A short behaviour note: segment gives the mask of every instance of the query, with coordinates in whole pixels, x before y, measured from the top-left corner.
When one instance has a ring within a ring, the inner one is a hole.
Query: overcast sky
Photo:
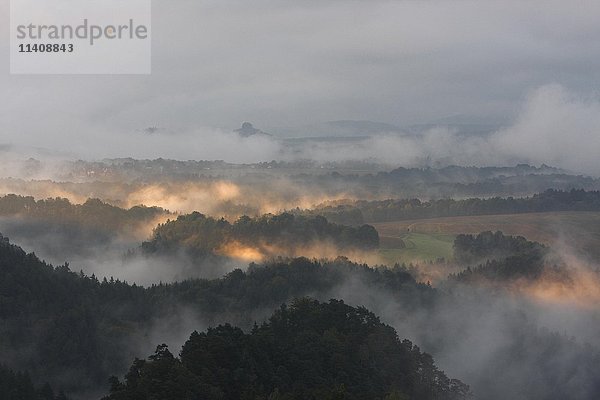
[[[528,103],[547,87],[559,87],[574,101],[596,107],[600,77],[600,1],[591,1],[345,1],[300,1],[154,0],[153,5],[153,74],[149,76],[9,76],[8,29],[1,29],[0,78],[0,142],[54,148],[68,145],[76,152],[91,147],[99,149],[94,155],[121,155],[127,149],[114,143],[122,137],[126,144],[135,143],[143,127],[158,126],[172,132],[206,132],[214,128],[230,130],[249,120],[259,127],[295,126],[334,120],[368,120],[385,122],[403,126],[434,121],[458,114],[477,122],[515,121],[532,106]],[[8,26],[9,0],[0,0],[0,27]]]

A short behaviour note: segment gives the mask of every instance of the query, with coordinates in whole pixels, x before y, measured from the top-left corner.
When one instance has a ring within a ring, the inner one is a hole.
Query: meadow
[[[457,234],[477,234],[484,231],[501,231],[508,235],[518,235],[553,247],[561,251],[572,251],[595,260],[600,259],[600,212],[549,212],[547,213],[534,213],[455,217],[446,217],[427,219],[395,221],[380,223],[371,223],[377,230],[381,237],[381,255],[388,263],[418,261],[434,261],[439,258],[452,259],[452,242]]]

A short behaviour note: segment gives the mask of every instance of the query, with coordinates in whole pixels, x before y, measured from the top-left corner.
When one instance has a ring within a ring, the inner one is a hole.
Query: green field
[[[448,217],[428,219],[397,221],[381,223],[372,223],[381,236],[381,254],[387,261],[434,260],[439,257],[449,258],[452,253],[452,241],[455,236],[462,233],[477,234],[486,231],[501,231],[508,235],[520,235],[530,240],[537,241],[558,249],[570,248],[571,250],[596,260],[600,260],[600,212],[551,212],[549,213],[536,213],[458,217]],[[398,241],[396,246],[392,239],[403,239],[405,247]]]
[[[382,244],[379,252],[382,259],[387,265],[392,265],[396,263],[408,263],[416,261],[434,261],[440,258],[451,259],[453,252],[453,244],[455,236],[450,234],[406,233],[397,237],[402,240],[403,245],[392,247],[393,242],[389,240],[390,238],[382,238]]]

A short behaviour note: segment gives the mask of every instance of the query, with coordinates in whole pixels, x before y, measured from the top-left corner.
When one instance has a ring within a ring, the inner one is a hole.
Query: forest
[[[226,249],[227,245],[233,243],[237,246],[245,246],[255,249],[260,249],[271,255],[290,255],[290,253],[280,249],[306,248],[317,245],[331,244],[342,251],[351,249],[368,250],[376,249],[379,245],[379,235],[371,225],[353,227],[329,223],[325,217],[319,216],[306,217],[287,213],[276,215],[266,215],[254,218],[243,216],[232,224],[224,219],[217,219],[195,212],[187,215],[178,216],[176,220],[160,224],[155,228],[152,238],[141,245],[146,254],[175,252],[183,249],[196,258],[218,253],[220,249]]]
[[[600,211],[600,191],[588,191],[581,189],[572,189],[568,191],[549,189],[543,192],[527,197],[518,198],[512,197],[470,198],[462,200],[446,199],[423,201],[419,199],[394,199],[378,201],[358,201],[352,202],[344,201],[340,204],[324,204],[307,211],[295,210],[309,215],[323,215],[333,222],[351,225],[358,225],[368,222],[382,222],[443,217],[533,213],[565,211]]]
[[[262,384],[255,386],[251,394],[261,399],[272,395],[284,398],[299,398],[309,392],[316,396],[322,388],[309,374],[301,387],[284,386],[286,373],[269,365],[269,358],[252,359],[261,345],[276,349],[286,342],[259,342],[274,326],[262,323],[281,305],[308,296],[323,302],[341,296],[366,305],[390,318],[389,307],[394,303],[407,322],[396,321],[401,330],[415,334],[412,320],[425,311],[431,317],[419,335],[426,346],[433,348],[458,346],[455,336],[442,336],[447,319],[441,310],[455,303],[460,304],[466,293],[465,284],[474,287],[471,296],[478,296],[478,280],[452,277],[437,289],[416,280],[411,273],[411,266],[373,268],[343,259],[322,262],[301,258],[250,265],[245,272],[238,269],[217,280],[196,279],[169,284],[156,284],[146,288],[111,278],[100,279],[71,271],[68,265],[54,267],[27,253],[4,238],[0,243],[0,316],[2,323],[0,346],[4,359],[16,371],[26,371],[38,387],[50,381],[54,392],[98,398],[111,389],[110,398],[134,398],[146,385],[136,386],[135,375],[147,379],[165,368],[171,372],[164,379],[189,382],[195,390],[208,390],[218,398],[228,398],[224,388],[239,390],[232,398],[243,392],[245,380],[256,375],[254,368],[265,368]],[[241,371],[236,385],[221,383],[212,388],[201,383],[228,365],[216,363],[214,371],[186,372],[185,363],[213,356],[206,352],[179,358],[168,354],[164,346],[146,361],[136,361],[127,374],[127,367],[135,357],[147,354],[167,337],[174,338],[171,346],[183,345],[182,332],[200,347],[204,336],[188,335],[211,327],[216,336],[210,340],[220,341],[218,333],[224,331],[238,338],[231,346],[250,346],[245,372]],[[547,353],[551,347],[573,355],[559,371],[572,370],[576,376],[586,376],[587,384],[579,389],[589,394],[600,382],[590,378],[599,356],[596,350],[584,348],[564,337],[529,329],[527,324],[519,326],[513,335],[523,341],[537,341],[538,345],[529,349],[538,362],[533,367],[542,381],[553,379],[546,392],[558,395],[573,391],[572,383],[551,365],[556,361]],[[539,245],[499,234],[486,233],[478,237],[464,237],[457,241],[456,249],[486,259],[484,263],[465,270],[465,274],[488,265],[526,265],[542,249]],[[335,378],[341,393],[322,394],[336,398],[368,398],[372,396],[399,398],[420,389],[414,384],[420,378],[409,373],[409,381],[396,382],[390,377],[366,374],[380,385],[360,388],[345,383],[365,366],[356,360],[343,360],[336,356],[334,350],[326,346],[331,353],[319,353],[318,363],[344,362],[348,371]],[[353,323],[333,316],[312,300],[304,303],[309,311],[306,326],[322,320],[341,325],[330,326],[319,334],[295,330],[297,344],[304,338],[318,348],[334,341],[342,346],[356,346],[370,341],[361,335],[344,337],[344,325]],[[317,350],[298,346],[298,358],[282,357],[276,353],[266,353],[288,368],[298,368],[297,361]],[[408,345],[397,342],[393,331],[374,324],[389,333],[387,343],[397,350],[372,348],[374,358],[379,352],[401,354],[409,350]],[[465,390],[463,385],[440,376],[433,380],[443,386],[438,390]],[[511,347],[504,351],[503,362],[508,369],[518,363],[517,349]],[[372,319],[372,314],[333,303],[334,310],[347,310]],[[489,384],[475,383],[473,390],[494,393]],[[414,362],[429,360],[426,355],[408,351],[415,357]],[[515,380],[515,390],[526,390],[526,381]],[[501,255],[494,252],[494,245],[508,250]],[[381,359],[392,369],[397,360]],[[124,381],[115,379],[107,380],[112,375],[125,376]],[[477,300],[483,304],[490,302],[490,292],[485,299]],[[429,373],[438,374],[428,361]],[[227,323],[240,328],[220,328]],[[458,321],[471,316],[457,314]],[[432,398],[451,398],[427,393]],[[536,384],[532,393],[542,394]],[[324,311],[328,317],[318,317]],[[519,270],[525,276],[527,270]]]
[[[125,209],[109,204],[98,199],[89,199],[81,204],[74,204],[65,198],[60,197],[36,200],[31,196],[20,196],[13,194],[9,194],[0,198],[0,217],[18,217],[38,223],[49,223],[75,229],[95,230],[111,234],[134,231],[138,227],[151,223],[160,217],[170,215],[169,212],[158,207],[135,206],[129,209]]]
[[[33,196],[37,199],[67,198],[73,203],[83,203],[90,198],[98,198],[107,203],[124,209],[140,205],[161,207],[174,213],[184,214],[196,211],[218,218],[223,216],[232,221],[245,214],[253,217],[268,213],[278,214],[285,210],[310,209],[319,204],[342,200],[376,202],[391,199],[453,199],[507,197],[527,197],[550,189],[568,191],[574,188],[590,191],[600,190],[600,180],[589,176],[579,175],[548,166],[519,165],[510,167],[465,167],[457,166],[389,169],[377,163],[295,162],[268,162],[249,164],[238,164],[208,161],[180,161],[165,159],[144,160],[126,159],[114,159],[94,162],[80,161],[61,164],[52,174],[39,176],[50,167],[42,163],[31,173],[29,164],[18,173],[24,177],[0,178],[0,193]],[[364,222],[375,222],[372,215],[365,215]],[[397,217],[383,214],[380,218]],[[343,223],[326,215],[333,222]],[[354,218],[352,224],[362,224]]]
[[[46,377],[67,390],[95,387],[105,381],[110,374],[122,368],[134,341],[148,341],[145,337],[153,327],[151,321],[165,317],[181,308],[192,307],[194,313],[208,321],[213,321],[223,313],[231,313],[247,326],[253,322],[248,312],[265,307],[273,308],[297,296],[302,296],[314,290],[325,291],[338,284],[348,265],[358,276],[364,276],[378,284],[407,289],[411,293],[428,289],[420,285],[404,270],[390,271],[376,271],[341,260],[324,266],[305,259],[299,259],[281,263],[267,268],[251,268],[248,276],[239,269],[218,280],[192,280],[170,285],[155,285],[146,289],[117,280],[104,278],[101,282],[95,277],[69,271],[68,265],[53,267],[43,262],[2,238],[0,245],[0,316],[3,322],[1,349],[5,358],[13,364],[28,367],[30,374]],[[31,348],[32,352],[23,352],[27,348]]]
[[[351,307],[336,299],[324,304],[306,298],[293,301],[289,307],[282,305],[270,318],[247,333],[228,324],[209,329],[205,332],[193,332],[182,348],[178,359],[163,344],[157,347],[156,352],[145,360],[135,359],[122,383],[115,376],[111,381],[111,393],[104,400],[119,400],[160,398],[164,400],[195,399],[308,399],[440,399],[457,400],[470,398],[469,387],[457,380],[449,378],[436,367],[430,355],[423,353],[408,340],[400,340],[393,328],[380,322],[379,318],[364,308]]]
[[[440,0],[418,1],[308,1],[0,0],[0,43],[5,67],[0,83],[0,400],[600,400],[600,1]],[[73,53],[63,52],[65,45],[41,43],[41,35],[22,38],[22,27],[60,26],[71,34]],[[110,41],[116,28],[131,35]],[[101,37],[80,37],[79,30]]]

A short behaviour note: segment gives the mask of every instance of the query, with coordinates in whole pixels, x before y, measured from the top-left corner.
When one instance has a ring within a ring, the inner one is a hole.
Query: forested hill
[[[526,256],[540,260],[548,253],[548,248],[537,242],[529,241],[523,237],[506,235],[499,231],[495,232],[486,231],[476,235],[461,234],[456,237],[453,245],[455,261],[463,265],[471,265],[488,260],[501,260],[510,257]]]
[[[344,202],[344,204],[324,204],[308,211],[295,211],[301,214],[316,215],[322,215],[334,222],[352,225],[362,224],[366,221],[373,222],[380,222],[445,217],[527,213],[540,212],[573,211],[600,211],[600,191],[571,190],[565,191],[551,189],[529,197],[520,198],[506,197],[495,197],[486,199],[478,198],[473,198],[461,200],[443,199],[428,201],[422,201],[418,199],[406,199],[375,201],[366,201]]]
[[[108,392],[107,377],[111,375],[123,376],[134,357],[146,355],[160,343],[173,343],[174,338],[227,322],[250,332],[255,321],[262,321],[282,304],[300,297],[309,296],[323,301],[333,298],[344,299],[355,304],[366,304],[389,321],[399,315],[419,320],[423,330],[418,339],[433,352],[441,346],[446,347],[446,355],[468,344],[462,343],[463,331],[453,333],[444,328],[448,322],[448,309],[462,304],[463,291],[435,289],[428,285],[417,283],[407,270],[401,267],[375,269],[353,263],[343,258],[326,262],[318,262],[300,258],[261,265],[251,265],[246,272],[238,269],[218,280],[189,280],[171,284],[160,284],[145,288],[111,279],[99,279],[70,271],[67,265],[52,267],[1,238],[0,246],[0,351],[2,362],[14,370],[28,371],[33,381],[39,383],[49,381],[54,388],[63,388],[71,398],[99,398]],[[493,398],[511,383],[514,393],[527,394],[525,398],[568,399],[588,399],[598,385],[596,372],[599,356],[595,349],[577,345],[555,334],[524,328],[529,325],[520,324],[514,340],[492,358],[500,356],[501,366],[484,365],[484,377],[502,375],[498,388],[478,385],[481,398]],[[326,330],[314,343],[327,343],[326,349],[337,351],[340,340],[333,330]],[[522,366],[523,345],[527,348],[528,359],[537,360],[527,365],[531,373],[518,379],[508,373]],[[452,314],[456,324],[467,326],[474,322],[468,311]],[[295,342],[299,351],[311,350],[302,346],[312,335],[300,335]],[[564,357],[559,361],[553,356],[558,350]],[[277,370],[270,377],[286,377]],[[330,352],[332,361],[344,362]],[[373,339],[366,342],[372,344],[378,341]],[[411,325],[407,332],[418,327]],[[494,294],[486,291],[486,298]],[[589,383],[582,386],[581,379]]]
[[[105,400],[131,400],[157,398],[164,400],[174,400],[199,398],[208,400],[267,399],[286,399],[293,400],[316,399],[328,400],[341,399],[389,399],[452,400],[467,399],[470,395],[468,386],[457,380],[449,378],[436,367],[431,356],[422,352],[408,340],[401,341],[392,327],[382,324],[376,316],[364,308],[353,308],[336,299],[324,304],[307,298],[294,301],[289,308],[283,306],[266,322],[246,333],[230,325],[222,325],[202,333],[194,332],[182,348],[180,358],[175,358],[164,344],[147,360],[135,360],[123,383],[113,377],[111,393]]]
[[[313,246],[331,245],[342,250],[371,250],[379,247],[379,237],[377,231],[371,226],[350,227],[329,223],[326,218],[319,216],[310,217],[298,216],[288,213],[277,215],[270,214],[254,218],[243,216],[232,224],[223,219],[217,219],[195,212],[157,226],[151,240],[143,243],[142,248],[147,254],[184,250],[195,256],[204,256],[212,254],[228,255],[240,247],[248,248],[269,256],[295,256],[295,249],[302,249],[308,253],[307,248]]]
[[[387,291],[410,308],[433,300],[434,291],[431,287],[417,283],[405,269],[373,269],[341,259],[323,264],[303,259],[284,261],[263,267],[253,266],[246,272],[237,270],[218,280],[191,280],[169,285],[162,284],[146,288],[111,279],[107,280],[72,272],[66,264],[56,268],[41,261],[34,254],[29,254],[0,236],[0,353],[3,361],[16,370],[27,370],[35,381],[49,381],[56,387],[62,387],[69,393],[84,393],[106,387],[105,383],[108,376],[125,371],[133,355],[143,355],[137,352],[155,346],[153,333],[157,330],[170,337],[180,334],[181,325],[170,326],[181,312],[183,324],[193,320],[212,325],[223,320],[248,328],[254,321],[263,319],[265,310],[272,310],[296,297],[311,295],[320,298],[329,298],[334,289],[349,279],[359,281],[379,292]]]
[[[64,198],[55,198],[36,200],[30,196],[21,196],[10,194],[0,198],[0,217],[19,217],[29,219],[39,223],[47,222],[72,227],[76,226],[82,229],[93,229],[113,233],[139,227],[155,221],[158,217],[170,215],[168,211],[155,207],[136,206],[129,209],[125,209],[114,206],[97,199],[88,199],[84,204],[74,204]]]
[[[451,275],[451,279],[463,282],[480,283],[484,281],[492,281],[505,282],[523,279],[528,280],[535,280],[540,278],[545,271],[553,270],[552,279],[569,279],[569,272],[564,265],[548,265],[546,258],[549,253],[549,249],[539,243],[530,241],[520,236],[507,236],[499,232],[484,232],[478,235],[457,235],[454,244],[454,257],[456,261],[468,267],[459,273]]]

